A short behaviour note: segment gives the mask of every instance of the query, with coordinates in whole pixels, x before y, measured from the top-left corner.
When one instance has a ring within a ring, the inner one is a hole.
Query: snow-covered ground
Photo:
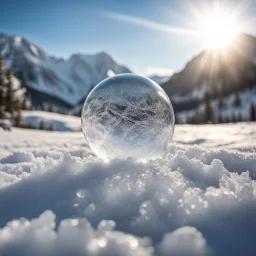
[[[74,116],[68,115],[64,115],[56,113],[40,111],[23,111],[22,113],[23,123],[26,124],[31,124],[35,127],[39,128],[40,121],[43,121],[45,127],[49,127],[49,125],[52,125],[53,130],[56,131],[80,131],[81,129],[81,122],[80,118]]]
[[[184,125],[176,126],[174,134],[174,143],[170,143],[167,157],[146,163],[137,163],[134,159],[116,160],[106,163],[94,156],[85,141],[81,132],[51,132],[34,130],[14,129],[10,132],[0,131],[0,255],[44,255],[166,255],[255,255],[256,247],[255,241],[256,227],[256,123],[243,123],[237,124],[196,126]],[[74,130],[79,129],[79,119],[77,118],[77,125],[73,125]],[[66,117],[71,124],[76,122]]]

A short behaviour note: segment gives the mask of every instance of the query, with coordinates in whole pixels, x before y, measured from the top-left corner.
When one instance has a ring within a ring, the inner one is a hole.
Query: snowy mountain
[[[150,76],[149,78],[158,84],[160,84],[164,83],[169,80],[170,77],[168,76],[152,75],[154,76]]]
[[[225,49],[217,51],[204,51],[202,52],[187,63],[183,70],[175,74],[166,82],[162,84],[162,86],[172,100],[176,111],[186,111],[197,108],[203,101],[206,92],[210,93],[212,98],[217,98],[220,94],[225,98],[232,94],[242,92],[249,87],[254,87],[256,84],[256,38],[252,36],[241,34],[236,39],[232,45]]]
[[[5,66],[12,69],[16,77],[23,82],[26,87],[34,105],[40,104],[42,106],[47,103],[49,103],[68,108],[75,105],[88,94],[92,87],[105,78],[114,74],[127,73],[131,71],[127,68],[117,64],[107,53],[101,52],[94,55],[78,54],[74,54],[67,60],[50,56],[44,51],[32,43],[20,36],[16,36],[0,33],[0,46],[4,60]]]

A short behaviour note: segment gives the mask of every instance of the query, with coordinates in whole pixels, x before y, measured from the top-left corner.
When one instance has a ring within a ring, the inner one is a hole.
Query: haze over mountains
[[[81,53],[74,54],[68,59],[55,58],[49,55],[39,47],[20,36],[4,34],[0,32],[0,47],[2,51],[5,67],[11,68],[15,76],[27,87],[28,97],[34,107],[39,105],[45,109],[50,103],[55,109],[74,110],[79,111],[86,96],[93,87],[102,80],[112,75],[131,72],[127,67],[117,64],[107,53],[101,52],[94,55],[80,54]],[[249,86],[254,87],[256,83],[256,38],[242,33],[233,44],[225,50],[207,52],[203,51],[186,64],[183,70],[174,74],[171,78],[153,77],[156,82],[161,83],[165,80],[162,86],[172,100],[176,112],[193,110],[198,108],[203,104],[206,92],[210,93],[213,100],[220,95],[225,98],[235,93],[243,94],[245,89]],[[245,98],[245,105],[256,99],[253,92],[249,99]],[[247,90],[246,95],[251,95]]]

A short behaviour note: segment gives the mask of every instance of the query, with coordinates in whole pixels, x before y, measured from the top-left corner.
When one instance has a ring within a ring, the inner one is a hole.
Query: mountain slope
[[[206,51],[202,52],[187,63],[183,70],[175,74],[166,82],[162,84],[162,86],[172,100],[176,111],[190,110],[198,106],[204,99],[205,91],[211,93],[212,97],[217,97],[220,93],[227,96],[241,89],[245,83],[249,86],[256,84],[256,38],[248,35],[243,34],[238,36],[232,45],[227,49],[216,51]]]
[[[50,56],[41,49],[20,36],[14,36],[1,33],[0,36],[0,46],[4,60],[5,66],[12,69],[15,76],[23,82],[28,89],[28,91],[41,92],[52,97],[56,97],[57,100],[54,104],[58,105],[69,106],[77,104],[80,100],[86,96],[93,86],[110,75],[111,74],[130,73],[129,69],[116,63],[107,53],[101,52],[95,55],[75,54],[66,60]]]

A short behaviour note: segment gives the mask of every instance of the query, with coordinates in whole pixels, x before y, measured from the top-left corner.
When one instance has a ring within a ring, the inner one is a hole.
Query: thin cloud
[[[182,28],[171,26],[165,25],[157,22],[142,18],[129,15],[122,14],[113,12],[105,11],[101,11],[101,14],[106,17],[111,19],[114,20],[139,26],[154,30],[172,33],[181,34],[194,34],[194,31],[189,29]]]

